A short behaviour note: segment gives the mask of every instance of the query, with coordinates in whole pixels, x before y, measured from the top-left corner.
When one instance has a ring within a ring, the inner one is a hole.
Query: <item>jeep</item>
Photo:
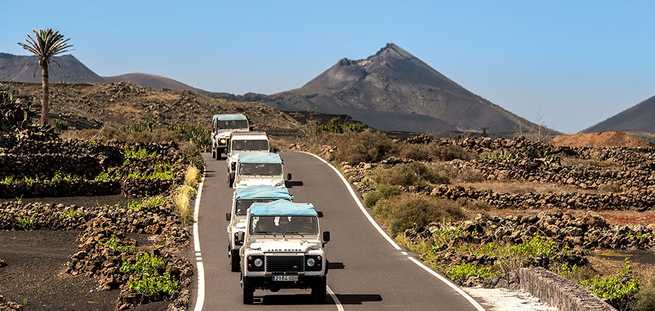
[[[233,132],[230,136],[230,141],[227,152],[227,165],[229,180],[233,180],[235,175],[236,164],[241,155],[256,152],[270,152],[270,146],[267,134],[263,132]]]
[[[282,289],[311,289],[311,294],[314,301],[319,303],[325,301],[327,286],[327,262],[324,246],[331,239],[328,230],[321,235],[318,214],[313,205],[308,203],[294,203],[284,200],[278,200],[268,203],[253,203],[247,213],[246,229],[245,233],[237,233],[239,237],[243,236],[244,243],[240,250],[241,262],[241,284],[243,292],[243,304],[252,304],[255,290],[260,289],[270,290],[276,292]]]
[[[212,133],[211,137],[212,141],[212,157],[215,159],[222,159],[223,153],[227,154],[227,150],[229,143],[231,133],[235,131],[250,131],[250,125],[246,116],[242,114],[217,114],[212,117]]]
[[[227,253],[232,272],[240,272],[240,260],[239,251],[244,241],[237,238],[238,232],[245,232],[246,226],[246,217],[248,208],[254,203],[265,203],[277,200],[285,200],[289,201],[293,198],[286,187],[275,187],[263,185],[261,186],[253,186],[236,189],[233,194],[231,212],[226,214],[226,219],[229,223],[227,227],[228,245]]]
[[[286,186],[286,181],[284,177],[284,167],[283,162],[279,154],[273,153],[249,153],[240,156],[235,166],[234,177],[227,181],[235,188],[239,188],[257,185],[267,185],[275,187],[282,187]],[[291,174],[287,174],[287,180],[291,179]]]

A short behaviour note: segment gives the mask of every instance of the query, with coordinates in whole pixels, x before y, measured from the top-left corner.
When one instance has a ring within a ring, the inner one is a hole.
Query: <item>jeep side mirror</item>
[[[226,213],[225,215],[226,217],[226,221],[231,221],[231,214],[230,213]]]
[[[330,241],[331,237],[330,232],[328,231],[324,231],[323,234],[323,242],[326,243]]]
[[[236,232],[236,240],[240,241],[244,241],[245,233],[246,232],[240,231],[238,232]]]
[[[292,175],[293,174],[289,173],[287,175],[287,180],[290,181],[292,180]]]

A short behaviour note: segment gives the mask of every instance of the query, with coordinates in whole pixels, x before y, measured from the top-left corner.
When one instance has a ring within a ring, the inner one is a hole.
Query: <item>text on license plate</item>
[[[273,277],[273,281],[278,282],[293,282],[298,281],[298,275],[274,275]]]

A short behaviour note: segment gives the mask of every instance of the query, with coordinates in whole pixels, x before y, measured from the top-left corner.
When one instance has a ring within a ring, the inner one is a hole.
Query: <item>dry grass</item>
[[[186,185],[188,185],[194,188],[196,188],[198,184],[199,178],[199,170],[194,166],[193,165],[189,165],[185,174],[184,183]]]

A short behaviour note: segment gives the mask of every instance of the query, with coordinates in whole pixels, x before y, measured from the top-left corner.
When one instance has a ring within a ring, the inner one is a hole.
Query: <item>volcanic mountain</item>
[[[169,78],[161,76],[141,73],[130,73],[116,76],[102,77],[90,69],[72,55],[55,56],[50,65],[50,82],[55,83],[76,84],[97,84],[109,82],[117,82],[121,81],[128,82],[141,86],[151,88],[156,90],[167,89],[178,91],[192,91],[198,93],[207,94],[208,92]],[[39,83],[41,82],[41,72],[36,58],[32,56],[21,56],[4,53],[0,53],[0,81]]]
[[[62,56],[54,57],[49,66],[49,74],[50,82],[55,83],[83,83],[92,84],[105,82],[103,78],[98,75],[87,67],[72,55],[64,55]],[[11,81],[18,82],[41,83],[41,71],[37,59],[33,56],[21,56],[4,53],[0,53],[0,81]]]
[[[632,107],[617,114],[587,129],[582,132],[620,131],[623,131],[637,133],[655,133],[655,96],[653,96]]]
[[[416,57],[393,43],[389,43],[375,54],[365,59],[355,60],[343,59],[300,88],[269,96],[264,99],[267,103],[283,110],[305,110],[336,114],[347,114],[358,120],[378,129],[392,131],[419,131],[437,133],[460,131],[476,131],[485,130],[492,134],[507,135],[520,132],[536,132],[540,127],[471,92],[437,71]],[[542,132],[551,131],[541,127]]]

